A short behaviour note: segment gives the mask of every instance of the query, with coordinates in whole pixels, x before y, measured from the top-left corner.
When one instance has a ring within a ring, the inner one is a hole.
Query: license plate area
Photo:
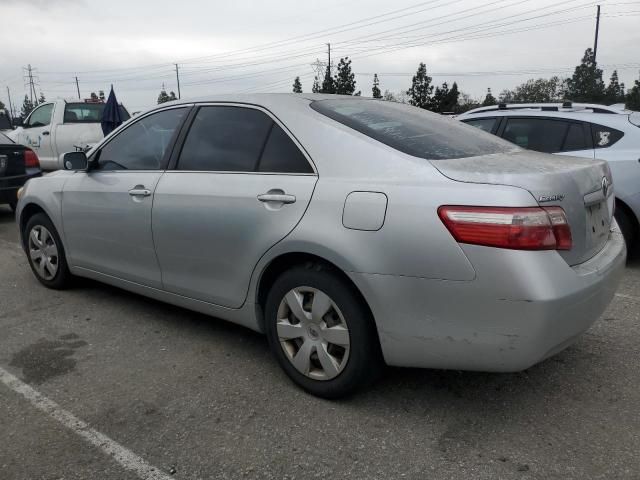
[[[591,244],[594,245],[606,240],[610,230],[610,221],[607,206],[605,202],[600,202],[602,203],[588,206],[586,212],[587,217],[586,220],[588,238],[592,238]]]

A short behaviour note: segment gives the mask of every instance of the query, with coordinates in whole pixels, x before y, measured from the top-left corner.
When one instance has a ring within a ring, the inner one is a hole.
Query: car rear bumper
[[[16,202],[17,200],[17,190],[21,187],[31,178],[40,177],[42,174],[40,170],[33,170],[35,171],[23,175],[7,177],[0,177],[0,204]]]
[[[474,281],[452,281],[354,273],[349,274],[369,303],[375,317],[385,361],[390,365],[400,366],[489,371],[520,371],[564,349],[593,324],[609,304],[618,286],[624,269],[626,251],[622,234],[613,231],[606,245],[598,254],[583,264],[571,267],[554,251],[536,252],[505,250],[467,245],[461,246],[477,272]]]

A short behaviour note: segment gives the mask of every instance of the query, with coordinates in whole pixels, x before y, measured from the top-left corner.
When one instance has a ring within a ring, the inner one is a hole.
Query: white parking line
[[[34,406],[74,432],[88,442],[99,449],[118,463],[124,468],[133,472],[142,480],[168,480],[174,478],[148,463],[140,457],[102,433],[97,431],[81,420],[10,373],[0,367],[0,381],[13,391],[21,395]]]

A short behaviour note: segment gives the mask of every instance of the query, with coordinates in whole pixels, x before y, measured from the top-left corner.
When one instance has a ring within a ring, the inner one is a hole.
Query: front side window
[[[136,122],[121,132],[100,150],[98,161],[98,170],[156,170],[161,168],[170,142],[173,136],[187,112],[188,108],[174,108],[149,115]]]
[[[102,119],[102,115],[105,107],[105,103],[84,103],[78,102],[76,103],[66,103],[65,108],[63,121],[66,123],[100,123]],[[130,117],[126,109],[121,104],[119,107],[120,114],[122,121],[127,121]]]
[[[470,120],[462,120],[466,123],[473,126],[478,128],[486,132],[492,133],[493,129],[497,122],[497,118],[482,118]]]
[[[313,101],[310,105],[312,109],[350,128],[406,154],[430,160],[443,160],[515,151],[515,147],[494,136],[475,128],[471,128],[460,121],[448,118],[414,107],[398,103],[363,99],[356,99],[352,98]]]
[[[47,126],[51,123],[51,120],[54,104],[46,104],[39,107],[33,111],[29,118],[25,127],[27,128]]]
[[[591,128],[594,148],[598,149],[601,148],[606,148],[611,146],[621,139],[624,135],[624,133],[616,129],[596,124],[591,124]]]
[[[553,153],[560,152],[570,123],[565,121],[546,118],[508,118],[503,135],[503,138],[523,148],[548,153]]]

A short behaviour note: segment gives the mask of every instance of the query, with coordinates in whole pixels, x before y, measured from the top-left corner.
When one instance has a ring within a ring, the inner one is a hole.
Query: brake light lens
[[[534,207],[520,208],[516,207],[441,206],[438,210],[438,215],[452,235],[459,243],[463,243],[509,249],[528,250],[570,250],[572,246],[571,232],[567,218],[563,209],[559,207],[550,207],[546,208]]]
[[[40,168],[39,160],[35,152],[29,149],[28,149],[24,151],[24,159],[25,167],[28,168]]]

